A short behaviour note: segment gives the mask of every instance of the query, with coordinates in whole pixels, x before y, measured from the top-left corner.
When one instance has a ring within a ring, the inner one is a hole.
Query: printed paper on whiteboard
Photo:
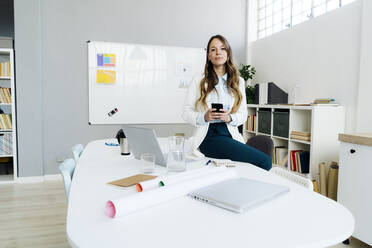
[[[115,67],[115,54],[108,54],[98,53],[97,56],[97,66],[108,67]]]

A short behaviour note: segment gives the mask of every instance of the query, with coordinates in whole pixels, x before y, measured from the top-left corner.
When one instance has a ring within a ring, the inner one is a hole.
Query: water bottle
[[[121,155],[128,155],[130,154],[128,140],[125,135],[122,129],[121,129],[117,132],[116,137],[120,146]]]

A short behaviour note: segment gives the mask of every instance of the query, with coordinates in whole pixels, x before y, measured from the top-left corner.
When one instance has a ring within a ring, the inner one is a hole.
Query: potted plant
[[[245,87],[246,93],[247,103],[250,104],[254,103],[255,93],[255,87],[248,84],[248,80],[253,78],[254,74],[255,76],[256,70],[254,66],[248,65],[240,64],[238,71],[239,71],[241,77],[245,80],[246,84],[246,89]]]

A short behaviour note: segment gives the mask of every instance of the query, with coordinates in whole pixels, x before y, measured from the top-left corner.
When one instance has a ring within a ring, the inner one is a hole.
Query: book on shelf
[[[278,165],[283,167],[287,167],[288,161],[288,152],[283,159],[278,163]]]
[[[275,146],[273,149],[272,157],[272,161],[274,164],[278,164],[278,155],[277,157],[278,150],[279,148],[283,148],[285,146]]]
[[[12,139],[12,133],[5,133],[0,135],[0,154],[3,155],[11,155],[12,153],[12,146],[13,148]]]
[[[12,115],[8,114],[6,115],[5,116],[5,117],[7,121],[9,129],[12,129],[12,121],[11,116]]]
[[[247,129],[250,131],[256,131],[256,115],[250,114],[252,115],[248,115],[247,121],[246,125],[247,123]]]
[[[0,77],[6,77],[6,78],[10,77],[10,61],[8,61],[0,63]]]
[[[309,151],[302,151],[304,152],[300,152],[299,155],[301,166],[301,173],[309,173],[309,171],[310,153]]]
[[[9,103],[13,102],[11,101],[12,99],[11,92],[11,88],[4,88],[4,91],[6,96],[8,100],[8,104]]]
[[[0,103],[6,103],[7,101],[7,100],[4,94],[3,93],[2,88],[0,88]]]
[[[301,152],[295,152],[294,155],[295,153],[296,166],[297,172],[302,173],[301,166],[301,162],[299,154]]]
[[[0,103],[11,103],[11,98],[10,89],[8,88],[4,88],[0,87]]]
[[[273,157],[272,159],[274,164],[276,164],[282,166],[286,166],[288,159],[288,148],[284,146],[275,146],[273,152]]]
[[[296,163],[295,152],[299,151],[301,150],[291,150],[290,153],[290,162],[291,166],[290,167],[292,171],[297,171]]]
[[[7,129],[7,124],[6,126],[5,119],[3,117],[4,114],[0,114],[0,128],[3,129]]]
[[[12,124],[8,114],[4,114],[4,116],[3,117],[6,124],[7,129],[12,129]]]
[[[301,173],[305,173],[305,174],[309,173],[309,161],[310,155],[309,151],[295,150],[291,150],[290,152],[291,166],[291,170],[294,171]]]
[[[9,114],[0,114],[0,129],[12,129],[11,115]]]
[[[6,103],[11,103],[11,99],[10,90],[9,88],[1,88],[0,94],[2,95],[2,99],[3,97],[5,101],[3,102]]]

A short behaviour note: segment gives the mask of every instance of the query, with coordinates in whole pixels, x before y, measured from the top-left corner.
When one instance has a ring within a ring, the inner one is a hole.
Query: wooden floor
[[[63,181],[47,181],[42,183],[10,184],[0,184],[0,248],[6,248],[25,247],[50,248],[61,247],[65,248],[70,247],[66,238],[66,216],[67,204],[64,190]]]
[[[30,248],[66,248],[70,247],[67,241],[65,227],[66,229],[66,216],[67,204],[62,180],[48,181],[41,183],[13,184],[0,184],[0,248],[21,248],[25,247]],[[356,239],[350,238],[350,245],[338,244],[330,248],[364,248],[371,247]]]

